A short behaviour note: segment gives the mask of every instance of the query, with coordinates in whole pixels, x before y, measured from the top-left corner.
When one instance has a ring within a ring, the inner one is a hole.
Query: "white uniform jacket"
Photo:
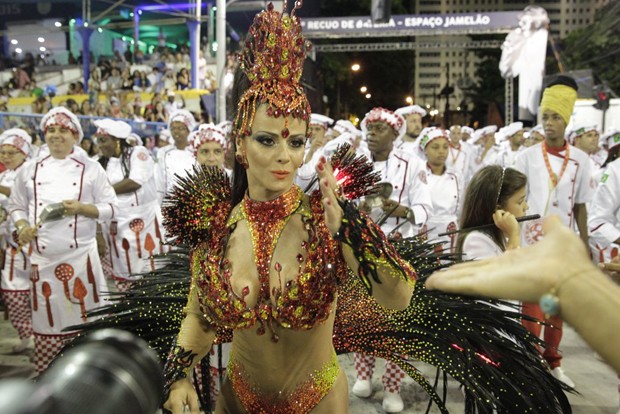
[[[569,151],[566,167],[555,188],[544,161],[542,142],[526,149],[517,156],[514,167],[528,177],[527,200],[529,207],[528,214],[541,214],[541,219],[525,222],[523,233],[524,244],[532,244],[542,238],[542,217],[554,214],[559,216],[566,225],[573,228],[574,223],[573,210],[574,204],[585,204],[591,200],[595,184],[592,180],[589,157],[586,153],[573,146],[568,145]],[[558,155],[548,152],[549,165],[555,176],[560,176],[566,155],[566,150],[562,150]]]
[[[387,235],[399,225],[398,231],[403,237],[412,237],[417,233],[418,227],[425,224],[432,208],[432,203],[426,177],[425,164],[415,155],[403,153],[397,150],[393,150],[386,161],[374,162],[375,170],[380,173],[382,182],[390,182],[394,188],[389,198],[411,209],[414,215],[414,223],[409,222],[404,218],[389,217],[381,228]],[[375,208],[371,213],[371,217],[376,221],[382,214],[381,208]]]
[[[176,183],[175,174],[181,177],[185,177],[192,168],[195,162],[195,157],[193,152],[189,146],[182,150],[176,148],[176,146],[171,144],[160,149],[157,153],[157,160],[156,181],[160,204],[164,197],[170,193]]]
[[[154,254],[163,253],[164,234],[163,224],[155,182],[155,164],[147,149],[142,146],[137,146],[132,149],[128,164],[128,178],[140,185],[139,189],[132,193],[118,194],[118,200],[119,212],[110,223],[103,226],[103,230],[108,247],[108,251],[114,278],[129,279],[130,275],[154,269],[155,265],[151,257]],[[109,158],[106,170],[109,182],[113,185],[125,179],[125,175],[120,158]]]
[[[101,305],[101,289],[105,289],[105,279],[101,268],[96,242],[96,232],[97,220],[80,215],[67,216],[55,221],[39,223],[39,216],[46,206],[66,200],[75,200],[96,206],[99,212],[98,221],[106,221],[112,219],[118,210],[115,192],[108,182],[105,172],[99,163],[74,152],[64,159],[58,159],[48,156],[30,161],[19,170],[9,201],[9,211],[14,221],[27,220],[31,226],[36,225],[37,234],[32,244],[31,269],[33,318],[33,332],[42,335],[65,336],[61,329],[85,321],[84,313],[89,309]]]
[[[499,151],[495,155],[494,160],[492,160],[492,164],[498,165],[504,168],[513,167],[517,156],[519,155],[523,147],[520,147],[517,151],[512,150],[511,146],[505,141],[505,145],[501,145]]]
[[[456,245],[456,234],[439,237],[438,234],[450,231],[456,230],[464,193],[462,186],[462,179],[459,173],[448,168],[442,175],[434,175],[428,166],[425,171],[432,204],[432,208],[425,226],[428,230],[428,238],[430,242],[439,241],[443,241],[447,242],[441,248],[446,252],[453,252]]]
[[[458,173],[462,177],[464,181],[470,179],[471,166],[473,158],[473,148],[470,146],[460,142],[458,149],[451,144],[450,143],[448,156],[446,160],[446,166],[453,171]]]
[[[16,239],[17,236],[14,222],[8,213],[8,197],[0,193],[0,229],[2,240],[2,246],[4,257],[4,267],[2,268],[1,283],[1,291],[11,291],[28,292],[30,289],[30,263],[27,247],[20,247]],[[0,185],[12,189],[14,188],[15,178],[20,167],[15,170],[6,170],[0,174]]]
[[[618,254],[618,245],[612,243],[620,237],[620,159],[618,159],[607,165],[602,177],[595,191],[591,206],[592,210],[589,213],[588,226],[590,234],[590,243],[594,253],[595,260],[601,262],[611,260],[612,257]]]

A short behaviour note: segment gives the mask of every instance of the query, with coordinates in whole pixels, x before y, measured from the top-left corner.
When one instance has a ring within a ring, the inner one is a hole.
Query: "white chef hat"
[[[582,135],[592,131],[599,132],[598,124],[577,124],[571,131],[568,136],[568,140],[570,144],[574,144],[576,138]]]
[[[535,126],[530,130],[530,135],[532,132],[536,132],[544,136],[545,135],[543,126],[540,124],[539,124]]]
[[[79,120],[76,115],[64,107],[55,107],[48,111],[46,115],[41,119],[40,127],[44,134],[51,125],[59,125],[70,129],[73,133],[78,135],[78,143],[82,140],[84,135]]]
[[[420,133],[419,144],[421,150],[424,151],[427,145],[431,142],[436,139],[443,138],[448,138],[448,132],[442,128],[438,127],[430,127],[426,128]]]
[[[471,142],[472,144],[476,143],[479,139],[486,135],[490,134],[494,134],[498,129],[499,128],[495,125],[490,125],[474,131],[471,138]]]
[[[405,118],[407,116],[411,114],[418,114],[422,117],[426,116],[427,112],[426,110],[418,105],[410,105],[403,107],[399,108],[394,112],[397,114]]]
[[[402,137],[406,131],[406,123],[403,117],[387,109],[380,107],[376,107],[369,111],[365,116],[361,123],[362,130],[365,136],[367,132],[367,124],[375,122],[384,122],[391,126],[397,134],[397,138]]]
[[[461,133],[463,134],[467,134],[471,137],[473,135],[474,131],[474,129],[468,126],[461,126]]]
[[[94,135],[97,136],[111,136],[118,139],[122,139],[127,140],[131,134],[132,130],[131,126],[127,123],[123,121],[110,119],[100,119],[92,122],[97,128],[97,129]]]
[[[609,130],[601,137],[602,144],[609,150],[619,145],[620,145],[620,130],[614,128]]]
[[[22,152],[27,156],[31,155],[30,154],[30,149],[32,141],[31,137],[25,130],[18,128],[13,128],[3,132],[0,136],[0,145],[11,145]]]
[[[500,139],[503,140],[508,139],[519,132],[519,131],[523,130],[523,123],[521,122],[514,122],[502,128],[498,131],[501,135]]]
[[[223,130],[225,134],[228,135],[232,132],[232,125],[233,125],[232,121],[226,120],[215,125],[220,128],[221,128],[222,132]]]
[[[355,136],[357,134],[361,132],[355,127],[353,123],[347,120],[342,119],[337,121],[335,125],[334,124],[333,129],[341,134],[345,133],[346,132],[350,133]]]
[[[318,125],[322,127],[326,130],[332,125],[334,121],[333,119],[321,114],[311,113],[310,124],[311,125]]]
[[[138,146],[143,146],[144,144],[142,138],[137,134],[132,132],[127,138],[127,142],[131,145]]]
[[[219,143],[223,148],[227,148],[227,143],[225,131],[220,127],[211,123],[207,124],[201,124],[196,132],[195,130],[190,137],[190,142],[195,152],[197,151],[199,147],[205,143],[210,141]]]
[[[187,128],[189,132],[192,132],[196,126],[196,121],[192,113],[187,110],[179,109],[172,114],[169,119],[168,124],[168,128],[169,130],[173,122],[179,122],[184,123]]]
[[[348,144],[352,146],[355,141],[355,136],[348,132],[345,132],[340,135],[334,139],[326,143],[322,150],[324,156],[328,158],[332,156],[340,145]]]

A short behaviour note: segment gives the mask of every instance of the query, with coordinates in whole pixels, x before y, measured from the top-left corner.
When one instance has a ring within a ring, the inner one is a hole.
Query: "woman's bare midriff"
[[[308,331],[294,331],[276,327],[280,339],[274,343],[268,333],[261,335],[256,335],[256,327],[235,331],[231,354],[235,361],[241,365],[247,380],[266,394],[282,393],[284,395],[292,393],[301,384],[309,380],[312,373],[323,368],[333,359],[334,351],[331,340],[333,328],[334,316],[333,311],[328,320]],[[346,413],[348,405],[348,387],[345,373],[340,369],[333,386],[311,413]],[[215,413],[241,413],[245,412],[239,399],[235,394],[231,382],[227,379],[223,384],[215,409]]]

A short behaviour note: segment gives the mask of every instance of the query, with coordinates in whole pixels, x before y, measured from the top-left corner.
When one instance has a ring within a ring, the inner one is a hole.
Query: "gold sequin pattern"
[[[231,351],[227,373],[235,393],[248,413],[257,414],[306,414],[319,404],[332,388],[338,377],[340,370],[335,352],[330,359],[321,367],[308,375],[308,379],[298,384],[292,392],[267,393],[262,391],[254,379],[249,378],[242,365],[235,358]]]

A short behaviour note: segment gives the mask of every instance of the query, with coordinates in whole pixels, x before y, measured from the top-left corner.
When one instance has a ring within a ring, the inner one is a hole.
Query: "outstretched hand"
[[[599,268],[609,275],[616,283],[620,284],[620,255],[615,257],[609,262],[599,263]]]
[[[585,247],[578,236],[564,225],[557,216],[553,216],[545,219],[543,226],[545,236],[541,241],[530,247],[509,251],[495,258],[459,264],[455,265],[444,271],[435,272],[428,280],[425,287],[453,293],[476,295],[504,299],[511,299],[537,303],[542,295],[561,285],[564,281],[580,272],[586,274],[594,268]]]
[[[199,414],[200,410],[197,393],[190,381],[186,379],[182,379],[172,384],[168,400],[164,403],[163,408],[173,414],[181,414],[186,413],[195,414]]]
[[[320,187],[325,214],[326,225],[333,236],[339,229],[341,225],[343,215],[343,211],[338,201],[340,189],[333,174],[333,170],[331,164],[327,162],[326,158],[323,155],[319,160],[316,166],[316,170],[319,178]]]

